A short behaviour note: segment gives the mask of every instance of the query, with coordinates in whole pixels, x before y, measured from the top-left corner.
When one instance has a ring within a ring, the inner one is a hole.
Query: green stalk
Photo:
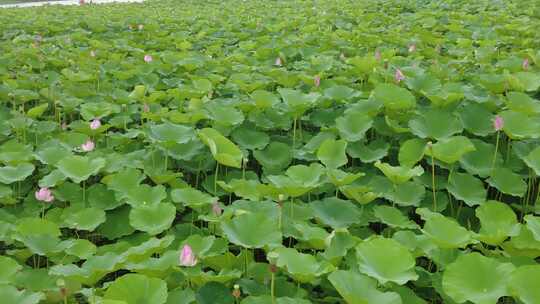
[[[497,131],[496,142],[495,149],[492,161],[491,169],[490,171],[492,175],[494,168],[499,145],[500,133],[501,132]]]
[[[271,294],[272,304],[273,304],[277,303],[275,301],[275,275],[272,271],[271,278]]]
[[[431,161],[432,185],[433,205],[433,211],[436,212],[437,208],[436,190],[435,175],[435,168],[434,157],[433,148],[431,144],[429,145],[431,152]]]

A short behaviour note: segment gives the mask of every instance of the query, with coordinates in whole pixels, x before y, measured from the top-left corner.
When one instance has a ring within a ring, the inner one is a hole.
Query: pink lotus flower
[[[503,129],[504,125],[504,120],[501,116],[497,115],[494,120],[493,122],[493,126],[495,130],[495,131],[499,131]]]
[[[35,193],[35,198],[39,201],[48,202],[52,202],[54,199],[54,197],[49,189],[45,187],[46,188],[41,188],[37,191]]]
[[[92,140],[88,140],[83,144],[81,145],[81,149],[85,152],[89,152],[95,149],[95,144]]]
[[[90,128],[93,130],[95,130],[101,127],[101,123],[99,119],[94,119],[90,124]]]
[[[138,30],[140,31],[143,30],[144,27],[143,24],[139,24],[138,26]]]
[[[378,50],[376,50],[375,53],[375,59],[378,61],[380,61],[382,58],[381,52]]]
[[[79,5],[84,5],[85,4],[85,0],[79,0]]]
[[[148,63],[152,62],[153,61],[153,57],[150,55],[148,54],[144,56],[144,61]]]
[[[314,83],[315,87],[319,87],[320,85],[321,79],[319,75],[316,75],[314,78]]]
[[[192,249],[189,245],[185,244],[181,250],[180,258],[179,259],[179,263],[181,266],[192,267],[196,265],[197,263],[197,259],[194,254]]]
[[[523,70],[528,70],[530,65],[528,57],[527,59],[526,57],[523,61],[522,66]]]
[[[416,50],[416,44],[410,44],[408,48],[409,53],[415,52]]]
[[[212,204],[212,211],[215,216],[220,216],[222,214],[223,210],[217,201],[216,202]]]
[[[95,51],[93,50],[90,51],[90,56],[93,57],[97,56],[96,55]]]
[[[396,69],[396,71],[394,77],[395,81],[398,83],[404,80],[405,79],[405,75],[403,73],[400,69]]]
[[[150,112],[150,108],[148,104],[146,103],[144,103],[143,106],[143,112],[146,113]]]
[[[277,57],[275,61],[275,65],[278,66],[282,66],[282,61],[280,57]]]

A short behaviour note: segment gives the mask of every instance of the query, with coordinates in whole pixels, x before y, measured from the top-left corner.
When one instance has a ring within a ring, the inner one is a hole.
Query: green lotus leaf
[[[540,113],[540,101],[536,100],[532,98],[528,95],[524,93],[520,92],[509,92],[505,95],[507,96],[506,103],[507,107],[512,111],[521,112],[528,115]]]
[[[19,290],[15,287],[10,285],[0,285],[0,297],[5,303],[16,304],[37,304],[41,302],[41,301],[45,299],[45,295],[40,292],[34,293],[27,290]]]
[[[10,166],[0,167],[0,183],[6,184],[10,184],[15,182],[24,180],[33,173],[35,168],[33,164],[27,163],[21,163],[14,166]]]
[[[0,284],[8,284],[13,283],[15,276],[23,267],[20,265],[14,260],[13,259],[6,256],[0,256]]]
[[[483,182],[479,179],[471,175],[466,173],[462,173],[454,172],[449,178],[446,188],[456,199],[464,201],[468,206],[481,205],[486,199],[487,195],[487,191],[484,187]]]
[[[127,196],[131,192],[132,188],[138,187],[140,183],[144,180],[145,176],[142,175],[140,171],[132,168],[128,168],[121,171],[115,174],[110,175],[104,178],[103,181],[110,189],[122,194],[123,196]]]
[[[364,138],[366,133],[371,127],[373,123],[373,118],[363,113],[357,112],[351,112],[343,116],[336,119],[336,127],[338,130],[341,137],[347,141],[351,142],[358,141]]]
[[[74,229],[92,231],[106,220],[104,211],[96,208],[91,207],[78,210],[72,210],[72,208],[67,208],[63,213],[64,221],[67,226]]]
[[[292,160],[292,154],[290,145],[284,143],[278,142],[272,142],[262,150],[257,150],[253,152],[255,159],[265,168],[273,172],[277,173],[288,166]]]
[[[495,168],[492,172],[490,177],[486,180],[491,186],[496,188],[503,193],[509,194],[514,196],[523,197],[523,196],[527,190],[527,185],[520,175],[513,172],[507,168]]]
[[[225,137],[220,133],[216,130],[211,128],[205,128],[198,131],[198,134],[202,142],[209,147],[212,154],[215,159],[219,163],[223,165],[232,167],[241,168],[241,164],[243,156],[241,150],[231,141]]]
[[[248,199],[254,201],[258,201],[264,196],[265,192],[264,190],[266,187],[256,180],[232,179],[229,183],[225,183],[222,181],[218,181],[218,185],[224,189],[228,192],[234,192],[234,194],[242,198]]]
[[[509,295],[507,290],[508,278],[515,267],[509,263],[501,263],[495,259],[483,256],[475,252],[459,256],[452,264],[448,265],[443,274],[442,281],[442,286],[445,293],[458,303],[469,301],[476,304],[481,304],[496,303],[500,297]]]
[[[173,142],[183,144],[181,143],[186,143],[195,138],[195,133],[192,127],[166,122],[166,123],[158,125],[152,125],[149,130],[149,135],[153,140],[158,141]]]
[[[126,195],[127,203],[133,207],[137,207],[149,205],[154,205],[158,204],[167,197],[165,186],[159,185],[153,187],[145,184],[141,185],[135,186],[129,190],[129,191]]]
[[[470,152],[475,151],[475,147],[471,141],[467,137],[461,136],[455,136],[443,139],[432,145],[432,148],[426,148],[426,154],[444,162],[450,164],[454,163],[458,161],[465,155]]]
[[[237,144],[243,148],[251,150],[257,150],[264,149],[268,144],[270,140],[269,136],[266,133],[259,131],[253,129],[245,126],[240,126],[233,131],[231,135],[233,139]]]
[[[34,157],[32,151],[32,146],[20,143],[15,140],[10,140],[0,146],[0,162],[7,164],[11,164],[14,165],[22,162],[26,162],[31,161]]]
[[[166,304],[191,304],[195,302],[195,293],[190,289],[176,289],[174,290],[169,292]]]
[[[212,120],[213,120],[216,125],[224,126],[229,127],[235,126],[241,124],[244,120],[244,116],[241,111],[229,105],[225,105],[217,103],[213,103],[205,107],[208,111]]]
[[[365,163],[369,163],[374,162],[381,159],[387,155],[390,148],[390,144],[383,140],[374,140],[366,145],[362,142],[358,142],[352,143],[347,145],[347,152],[351,157],[358,158]]]
[[[95,254],[97,247],[91,242],[85,239],[72,239],[65,241],[66,250],[65,251],[66,253],[77,257],[81,259],[86,259]]]
[[[138,274],[127,274],[115,280],[107,289],[103,299],[124,301],[128,304],[152,303],[159,304],[164,304],[167,300],[167,288],[166,284],[163,280],[156,278],[150,278],[146,276]]]
[[[421,202],[424,198],[426,190],[424,186],[420,182],[414,181],[409,181],[399,184],[394,184],[392,188],[387,188],[387,192],[383,194],[383,196],[398,205],[403,206],[419,206]]]
[[[504,111],[499,114],[504,120],[503,130],[511,139],[516,140],[531,138],[536,138],[540,137],[538,131],[540,128],[540,120],[538,116],[534,116],[528,115],[522,112],[512,111]]]
[[[320,95],[317,93],[313,93],[305,94],[300,91],[292,89],[286,88],[280,88],[277,90],[284,102],[288,107],[293,115],[297,117],[304,113],[308,109],[314,105],[318,99]]]
[[[255,103],[257,109],[264,109],[272,107],[276,104],[279,103],[279,98],[274,94],[270,92],[262,90],[257,90],[252,92],[251,97]]]
[[[210,205],[218,199],[209,195],[193,188],[187,188],[171,190],[171,197],[173,202],[185,204],[185,205],[195,209]]]
[[[523,218],[525,219],[527,228],[530,230],[535,240],[540,241],[540,217],[531,215],[530,213]]]
[[[388,282],[393,282],[397,284],[402,285],[412,280],[413,281],[418,279],[418,275],[414,271],[415,262],[414,258],[407,248],[395,240],[381,237],[377,237],[361,242],[356,248],[356,254],[360,272],[365,274],[378,280],[380,284],[385,284]]]
[[[356,96],[360,95],[359,92],[355,91],[355,90],[343,85],[334,85],[330,87],[329,87],[324,90],[324,96],[330,99],[342,102],[345,102],[346,100]]]
[[[266,246],[271,247],[276,247],[280,245],[282,241],[282,235],[278,228],[278,223],[277,218],[271,217],[266,214],[257,212],[255,213],[242,214],[231,219],[221,221],[221,227],[229,240],[231,242],[246,248],[261,248]]]
[[[365,175],[365,174],[361,172],[353,173],[346,172],[339,169],[330,169],[328,170],[327,170],[326,174],[329,179],[331,183],[338,187],[344,186],[352,183],[359,178]]]
[[[117,104],[106,102],[87,102],[80,105],[80,113],[84,120],[89,121],[93,120],[93,119],[102,117],[106,117],[114,113],[115,114],[120,113],[121,107]]]
[[[73,155],[60,160],[57,164],[58,169],[68,178],[72,180],[77,183],[87,180],[90,176],[95,175],[105,166],[105,159],[101,158],[91,158],[84,156]]]
[[[473,234],[469,231],[461,226],[452,218],[448,218],[441,214],[432,212],[425,208],[419,208],[415,212],[420,215],[425,222],[424,226],[422,230],[424,234],[430,238],[437,245],[442,248],[463,248],[470,244],[475,242],[473,239]]]
[[[196,299],[197,303],[204,304],[231,304],[235,303],[234,297],[232,295],[230,289],[223,284],[218,282],[208,282],[197,291],[196,295]]]
[[[370,97],[371,98],[383,104],[385,108],[391,111],[399,111],[411,109],[416,106],[416,100],[414,96],[406,89],[397,86],[393,84],[386,83],[382,84],[378,84],[375,88]]]
[[[415,229],[419,228],[417,224],[411,221],[397,208],[389,206],[380,205],[373,208],[373,216],[383,223],[391,227],[397,228],[410,229]]]
[[[462,124],[458,117],[449,111],[436,108],[432,108],[424,112],[419,113],[417,116],[410,120],[408,125],[413,134],[421,138],[431,138],[439,140],[445,138],[447,138],[457,133],[461,133],[463,129]]]
[[[129,222],[132,227],[138,230],[146,232],[152,235],[159,234],[170,227],[176,216],[176,209],[172,203],[161,203],[159,204],[141,206],[131,209],[129,216]]]
[[[408,181],[412,178],[418,176],[420,176],[425,172],[421,166],[417,166],[412,168],[400,166],[392,166],[389,164],[378,161],[374,164],[385,176],[395,184],[399,184],[404,183]]]
[[[287,176],[279,175],[270,175],[266,177],[274,188],[282,194],[285,194],[292,197],[297,197],[303,195],[311,190],[316,186],[312,185],[305,185],[301,183],[301,182]]]
[[[533,169],[536,175],[540,177],[540,147],[538,147],[533,150],[523,159],[526,164],[532,169]]]
[[[490,175],[493,168],[493,156],[495,152],[495,146],[491,144],[486,143],[478,139],[473,139],[471,140],[474,145],[476,150],[468,153],[464,155],[460,160],[460,164],[465,170],[471,174],[477,175],[481,177],[486,177]],[[503,159],[499,152],[495,160],[495,167],[500,167],[503,163]]]
[[[302,165],[297,165],[289,167],[286,171],[286,175],[296,182],[297,182],[305,186],[310,187],[318,186],[321,182],[324,172],[324,167],[316,163],[312,163],[308,166]]]
[[[360,223],[361,220],[362,210],[348,200],[343,200],[333,197],[329,197],[322,200],[311,202],[310,206],[313,210],[315,217],[319,219],[324,225],[330,226],[333,228],[345,228],[353,224]]]
[[[346,150],[347,142],[343,140],[326,139],[320,146],[317,151],[317,157],[327,168],[331,168],[335,169],[344,165],[348,162],[346,154]]]
[[[16,228],[16,231],[20,234],[24,236],[41,235],[60,236],[61,234],[60,230],[57,224],[51,221],[45,219],[35,218],[23,218],[18,221]]]
[[[484,106],[477,103],[472,102],[468,103],[464,103],[458,110],[458,113],[461,119],[462,123],[466,130],[470,132],[475,135],[482,136],[486,136],[494,131],[493,126],[493,114]]]
[[[181,248],[185,244],[191,245],[190,246],[197,257],[204,258],[214,256],[221,254],[226,251],[228,242],[222,238],[217,238],[213,236],[202,237],[201,235],[191,235],[185,240],[181,244]]]
[[[389,304],[401,304],[402,300],[398,294],[393,292],[383,292],[378,290],[376,281],[359,273],[357,273],[352,271],[338,270],[328,276],[328,279],[344,300],[349,304],[368,304],[372,303]]]
[[[131,226],[129,222],[130,207],[125,205],[121,207],[107,212],[106,217],[106,221],[97,228],[98,232],[109,240],[113,240],[123,236],[131,235],[135,230]]]
[[[528,304],[532,304],[539,303],[540,299],[540,290],[535,286],[540,279],[540,265],[528,265],[519,267],[510,275],[509,282],[509,288],[512,294],[519,298],[523,303]]]
[[[310,282],[328,271],[323,265],[317,261],[313,255],[309,254],[299,253],[296,249],[292,248],[279,247],[268,253],[268,259],[277,266],[283,268],[297,280],[304,283]]]
[[[514,87],[517,89],[523,90],[529,92],[536,91],[540,86],[540,77],[537,73],[529,72],[519,72],[514,74],[513,73],[511,80],[515,80]]]
[[[398,155],[399,163],[403,166],[413,167],[416,163],[422,159],[424,155],[427,142],[426,140],[415,138],[406,141],[401,144]]]
[[[345,185],[339,187],[340,192],[341,192],[349,199],[351,199],[363,205],[371,202],[377,198],[378,194],[374,193],[371,188],[366,186]]]
[[[481,227],[477,238],[483,242],[492,245],[498,245],[510,236],[518,236],[520,229],[516,215],[512,209],[506,204],[496,201],[489,200],[485,203],[476,209],[475,212],[481,223]]]

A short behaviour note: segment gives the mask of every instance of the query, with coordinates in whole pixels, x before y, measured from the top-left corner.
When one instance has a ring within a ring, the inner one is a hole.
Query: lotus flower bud
[[[39,190],[35,192],[35,198],[39,201],[47,202],[51,202],[54,200],[54,196],[53,196],[51,191],[48,188],[44,187],[45,188],[40,188]]]
[[[180,266],[192,267],[196,265],[197,263],[197,259],[194,254],[192,249],[189,245],[185,244],[181,250],[179,261]]]

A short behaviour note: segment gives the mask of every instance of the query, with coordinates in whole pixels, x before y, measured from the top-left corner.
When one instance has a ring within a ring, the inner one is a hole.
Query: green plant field
[[[376,304],[466,303],[485,304],[505,303],[540,304],[540,100],[540,3],[536,1],[308,0],[276,1],[159,1],[140,4],[0,9],[0,302],[8,304],[62,303],[127,304],[290,304],[323,303]]]

